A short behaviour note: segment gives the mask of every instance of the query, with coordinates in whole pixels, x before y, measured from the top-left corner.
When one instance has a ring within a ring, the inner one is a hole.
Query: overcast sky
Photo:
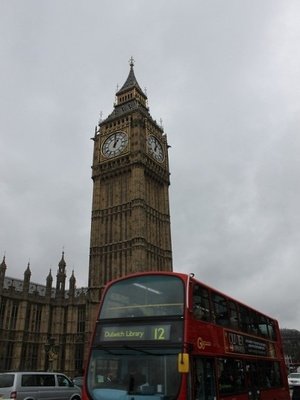
[[[116,87],[124,83],[129,73],[129,57],[135,58],[135,74],[141,87],[146,88],[152,117],[158,121],[162,118],[165,132],[168,138],[171,176],[170,203],[174,271],[195,272],[200,280],[278,319],[282,328],[300,329],[300,112],[300,2],[296,0],[189,0],[185,1],[169,0],[92,0],[0,0],[0,200],[0,257],[6,256],[7,276],[21,279],[29,261],[33,282],[44,284],[50,268],[55,279],[61,254],[64,248],[68,279],[74,268],[78,288],[87,285],[92,185],[91,174],[94,129],[102,110],[104,119],[112,111]]]

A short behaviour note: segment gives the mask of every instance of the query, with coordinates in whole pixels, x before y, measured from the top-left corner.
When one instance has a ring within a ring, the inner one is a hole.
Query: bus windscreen
[[[116,283],[108,290],[101,309],[99,319],[139,317],[178,316],[183,315],[184,299],[184,288],[183,283],[177,276],[166,276],[148,275],[129,278]]]

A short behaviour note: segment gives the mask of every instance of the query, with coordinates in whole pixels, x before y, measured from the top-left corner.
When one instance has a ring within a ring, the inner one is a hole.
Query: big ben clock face
[[[118,155],[127,147],[128,143],[128,135],[124,132],[120,131],[114,133],[107,138],[104,142],[102,146],[102,153],[106,158],[110,158],[114,157]]]
[[[159,162],[163,162],[164,158],[164,154],[162,146],[158,140],[154,135],[149,135],[148,138],[147,142],[148,144],[148,151],[151,156],[157,161]]]

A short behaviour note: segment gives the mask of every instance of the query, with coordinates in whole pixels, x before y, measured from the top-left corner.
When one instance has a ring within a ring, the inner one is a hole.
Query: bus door
[[[257,369],[255,364],[254,362],[247,365],[246,366],[246,376],[247,384],[248,388],[249,400],[259,400],[260,398],[260,391],[258,388],[259,377]]]
[[[194,357],[193,377],[193,381],[194,399],[197,400],[216,400],[216,383],[215,376],[214,363],[213,359],[200,357]]]

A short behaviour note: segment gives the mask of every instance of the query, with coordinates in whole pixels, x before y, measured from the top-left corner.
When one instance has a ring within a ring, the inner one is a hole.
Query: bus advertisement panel
[[[289,392],[286,375],[286,371],[278,323],[273,319],[203,284],[190,275],[162,272],[151,272],[131,275],[109,283],[103,294],[88,359],[83,390],[83,399],[98,400],[272,400],[289,400]]]

